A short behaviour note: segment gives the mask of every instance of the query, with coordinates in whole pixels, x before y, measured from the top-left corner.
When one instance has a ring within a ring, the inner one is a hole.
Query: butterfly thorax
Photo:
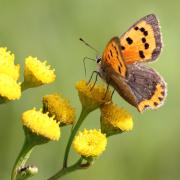
[[[106,82],[107,77],[105,76],[107,76],[105,72],[106,72],[106,70],[105,66],[102,65],[103,63],[102,57],[100,56],[96,56],[97,70],[99,73],[100,77],[104,80],[105,80],[106,83],[107,81]]]
[[[97,71],[98,71],[101,78],[107,83],[109,83],[110,79],[109,73],[111,73],[112,69],[107,66],[107,64],[105,64],[102,58],[103,57],[99,57],[99,59],[97,61]]]

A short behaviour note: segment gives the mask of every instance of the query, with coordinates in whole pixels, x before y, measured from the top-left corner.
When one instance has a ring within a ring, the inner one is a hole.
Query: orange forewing
[[[159,24],[156,18],[153,14],[152,14],[143,18],[136,23],[124,34],[120,37],[120,41],[122,52],[123,58],[125,62],[125,63],[130,64],[135,62],[146,61],[152,61],[156,59],[160,53],[162,45]]]
[[[124,62],[122,58],[121,52],[120,48],[119,39],[118,37],[115,37],[110,40],[110,41],[107,45],[102,56],[102,61],[108,65],[112,67],[112,69],[123,77],[127,76],[126,75],[127,70]]]

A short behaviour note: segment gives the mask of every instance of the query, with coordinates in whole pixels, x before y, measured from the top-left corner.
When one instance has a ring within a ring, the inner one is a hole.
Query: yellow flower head
[[[6,50],[8,49],[6,48],[0,48],[0,73],[2,73],[10,76],[15,80],[17,81],[19,78],[19,73],[20,67],[19,65],[15,65],[14,62],[14,54],[11,54],[11,52]]]
[[[60,131],[59,124],[52,118],[54,117],[49,117],[47,113],[45,114],[42,113],[42,111],[38,111],[35,109],[30,109],[32,110],[25,111],[22,115],[22,121],[23,125],[29,129],[30,131],[47,139],[52,140],[59,140],[60,136]]]
[[[1,62],[0,60],[0,74],[5,74],[11,77],[16,81],[19,79],[19,74],[20,76],[19,70],[20,72],[20,66],[18,65],[10,64],[7,62]]]
[[[48,84],[53,82],[55,80],[56,76],[54,72],[56,70],[51,70],[49,65],[46,65],[46,61],[44,62],[42,62],[36,58],[30,56],[25,59],[25,60],[24,81],[29,84],[31,84],[28,86],[32,87],[39,86],[44,84]]]
[[[82,156],[85,157],[96,157],[100,155],[105,149],[107,144],[107,139],[105,135],[100,132],[102,131],[98,130],[94,129],[95,130],[86,130],[86,129],[83,131],[78,133],[78,135],[76,135],[73,141],[73,146],[76,152]]]
[[[57,122],[58,121],[59,121],[61,126],[64,125],[66,125],[73,124],[73,123],[75,119],[75,109],[71,107],[71,106],[67,100],[62,97],[58,94],[51,94],[43,97],[43,108],[44,112],[49,112],[49,116],[54,116]]]
[[[111,93],[109,90],[106,94],[106,87],[105,87],[102,85],[95,85],[92,89],[93,83],[91,83],[87,84],[87,82],[83,80],[80,80],[76,85],[76,89],[78,90],[79,96],[82,106],[87,108],[91,111],[99,107],[103,104],[107,102],[111,101]]]
[[[21,88],[19,84],[17,83],[16,82],[13,78],[5,74],[0,74],[0,97],[4,98],[2,99],[12,100],[19,99],[21,95]]]
[[[7,61],[9,63],[14,63],[14,59],[15,59],[14,53],[13,55],[9,50],[8,52],[6,46],[5,48],[1,47],[0,50],[0,62],[5,61]]]
[[[105,132],[107,136],[115,134],[126,131],[128,131],[132,130],[133,126],[133,122],[131,114],[125,110],[112,103],[108,103],[110,104],[106,104],[102,106],[101,107],[101,129],[104,134]]]

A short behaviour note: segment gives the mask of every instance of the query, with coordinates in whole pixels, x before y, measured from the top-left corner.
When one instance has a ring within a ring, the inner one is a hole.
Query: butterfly
[[[136,107],[139,112],[142,112],[147,109],[155,109],[161,106],[164,102],[166,97],[167,91],[167,87],[166,83],[163,79],[155,70],[145,65],[149,62],[154,61],[158,58],[162,48],[162,39],[161,35],[159,22],[154,14],[150,14],[142,18],[127,30],[124,34],[119,37],[113,37],[108,43],[101,57],[97,58],[98,69],[100,77],[105,80],[107,84],[111,85],[119,94],[122,97],[129,103],[135,107]]]

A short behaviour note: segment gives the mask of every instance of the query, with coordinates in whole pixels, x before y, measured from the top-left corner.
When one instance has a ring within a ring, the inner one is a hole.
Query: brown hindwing
[[[142,64],[132,64],[127,66],[129,74],[127,78],[127,82],[133,93],[136,98],[137,102],[137,109],[141,112],[148,108],[152,109],[156,109],[157,108],[163,104],[166,96],[166,88],[167,90],[166,84],[162,77],[154,70],[153,69]]]

